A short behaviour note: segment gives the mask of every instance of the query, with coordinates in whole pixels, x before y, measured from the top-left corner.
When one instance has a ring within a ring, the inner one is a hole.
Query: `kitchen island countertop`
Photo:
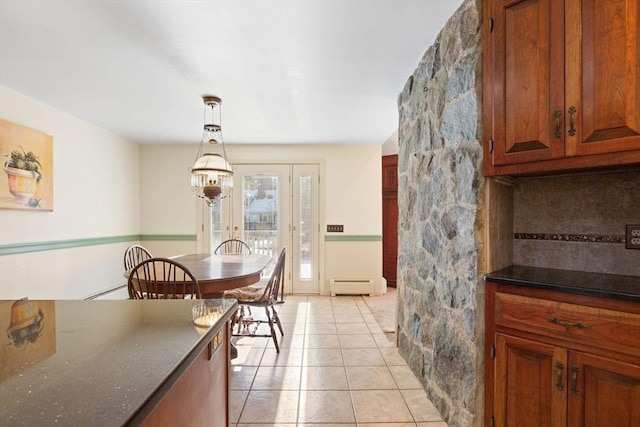
[[[0,327],[5,337],[0,352],[0,426],[43,426],[48,425],[71,426],[107,426],[136,425],[145,417],[225,325],[237,307],[236,300],[110,300],[98,301],[42,300],[21,300],[17,301],[0,301]],[[207,317],[194,323],[194,308],[195,304],[206,304]]]

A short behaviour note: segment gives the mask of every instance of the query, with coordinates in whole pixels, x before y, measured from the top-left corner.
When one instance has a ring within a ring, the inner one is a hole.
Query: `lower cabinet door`
[[[600,426],[616,426],[625,427],[640,426],[640,366],[621,362],[588,354],[576,352],[570,352],[569,359],[570,366],[569,381],[569,426],[595,427]]]
[[[494,417],[496,427],[511,426],[517,427],[566,426],[567,350],[530,340],[500,334],[496,334],[495,381]]]

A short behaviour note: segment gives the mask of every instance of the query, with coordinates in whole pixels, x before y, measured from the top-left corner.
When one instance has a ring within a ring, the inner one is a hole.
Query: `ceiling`
[[[0,0],[0,84],[123,136],[138,143],[199,143],[202,131],[203,111],[202,95],[211,94],[222,98],[224,143],[370,144],[379,146],[398,129],[397,96],[441,28],[463,0],[98,0]]]

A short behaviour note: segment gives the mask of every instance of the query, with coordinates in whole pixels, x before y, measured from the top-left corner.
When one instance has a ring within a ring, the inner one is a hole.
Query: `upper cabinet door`
[[[564,103],[563,24],[563,0],[492,0],[493,28],[492,32],[493,50],[493,100],[494,104],[493,165],[501,165],[536,161],[564,157],[564,133],[560,122]]]
[[[566,148],[568,156],[616,152],[640,148],[640,11],[638,0],[566,0],[566,116]]]
[[[483,119],[484,175],[514,175],[579,170],[597,167],[640,164],[640,0],[485,0],[483,4]]]

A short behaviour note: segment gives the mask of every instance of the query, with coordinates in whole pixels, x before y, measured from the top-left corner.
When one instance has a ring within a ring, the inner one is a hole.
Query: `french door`
[[[238,238],[248,243],[254,253],[268,255],[276,259],[281,249],[287,246],[287,255],[285,281],[285,293],[318,293],[319,283],[318,253],[319,249],[318,186],[318,164],[234,164],[234,183],[233,192],[230,196],[219,200],[210,209],[205,205],[203,218],[210,217],[210,221],[203,221],[203,240],[202,250],[211,251],[222,241],[229,238]],[[267,280],[275,263],[264,273],[264,280]]]

